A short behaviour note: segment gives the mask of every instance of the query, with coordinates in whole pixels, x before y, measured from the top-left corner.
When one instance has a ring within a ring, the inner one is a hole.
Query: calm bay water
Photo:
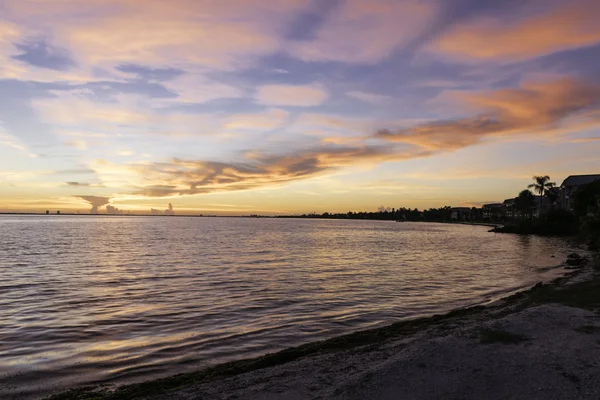
[[[438,313],[461,306],[478,303],[556,275],[569,246],[557,239],[487,233],[487,227],[454,225],[365,221],[225,218],[0,216],[0,398],[41,397],[56,389],[85,384],[134,382],[174,374],[227,361],[255,356],[312,341],[385,324],[402,319]]]

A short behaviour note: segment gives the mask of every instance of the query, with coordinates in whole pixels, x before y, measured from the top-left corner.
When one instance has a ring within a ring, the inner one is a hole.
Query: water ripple
[[[125,383],[154,378],[241,358],[251,357],[361,329],[371,328],[401,319],[441,313],[455,307],[484,302],[557,273],[557,262],[568,251],[567,244],[557,239],[490,234],[485,227],[383,222],[212,218],[70,217],[28,217],[0,216],[0,398],[38,398],[67,386],[101,383]]]

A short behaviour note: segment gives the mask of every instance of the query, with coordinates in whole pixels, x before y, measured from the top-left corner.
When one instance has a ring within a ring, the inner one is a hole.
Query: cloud
[[[203,71],[197,72],[189,71],[163,83],[164,87],[176,94],[177,92],[177,97],[169,100],[172,103],[204,103],[218,99],[233,99],[243,97],[245,94],[243,90],[229,83],[225,83],[213,80],[206,77]]]
[[[109,204],[106,207],[106,213],[112,215],[121,215],[125,213],[125,211],[118,208]]]
[[[600,105],[600,86],[570,79],[561,79],[550,82],[525,83],[517,88],[482,93],[464,92],[449,92],[447,99],[454,102],[459,101],[472,109],[480,112],[478,116],[432,122],[396,130],[383,129],[376,133],[375,137],[386,141],[413,144],[432,151],[459,149],[478,143],[485,138],[507,135],[552,134],[600,124],[600,118],[594,112]]]
[[[347,96],[360,100],[364,102],[375,104],[380,104],[392,98],[390,96],[360,91],[351,91],[346,93]]]
[[[88,146],[86,141],[84,140],[73,140],[66,142],[66,144],[71,147],[75,148],[78,150],[83,151],[87,150]]]
[[[289,113],[286,110],[271,108],[262,113],[244,114],[237,114],[227,119],[224,124],[223,127],[228,130],[254,130],[265,131],[276,129],[284,126],[289,117]]]
[[[80,198],[89,203],[92,207],[90,211],[90,214],[97,214],[99,208],[109,203],[110,199],[111,198],[105,197],[94,196],[82,195],[75,195],[74,197]]]
[[[31,158],[37,158],[38,155],[29,151],[26,146],[21,144],[14,138],[10,135],[2,133],[2,126],[0,126],[0,146],[6,146],[26,155]]]
[[[588,137],[586,138],[578,138],[570,140],[571,143],[587,143],[600,141],[600,137]]]
[[[59,124],[65,126],[79,127],[83,124],[96,124],[102,126],[111,126],[112,124],[127,125],[140,125],[151,122],[152,117],[150,114],[130,107],[125,107],[121,104],[117,103],[95,102],[85,96],[88,93],[79,91],[73,91],[71,92],[59,92],[55,98],[45,98],[33,99],[32,104],[33,108],[39,112],[43,121],[54,124]],[[79,145],[81,141],[73,141],[74,145]],[[80,149],[86,149],[82,145]]]
[[[23,53],[13,56],[12,58],[26,63],[35,67],[51,69],[51,70],[64,71],[72,68],[75,64],[66,50],[58,48],[49,44],[43,40],[30,40],[24,43],[18,43],[14,46]]]
[[[70,187],[87,187],[85,188],[94,187],[104,187],[104,185],[100,184],[95,184],[84,182],[72,181],[68,181],[70,182],[65,182],[66,185]]]
[[[30,30],[49,31],[56,42],[68,43],[70,51],[77,56],[77,62],[85,66],[133,64],[141,62],[157,66],[180,64],[192,64],[221,69],[235,69],[248,64],[247,58],[270,53],[279,49],[281,44],[276,34],[286,26],[293,14],[305,6],[309,0],[286,0],[274,2],[267,0],[258,0],[250,2],[243,0],[231,0],[226,2],[211,0],[199,2],[192,0],[175,0],[168,2],[136,0],[112,0],[77,2],[68,1],[34,2],[19,0],[4,0],[2,13],[10,20],[18,20]]]
[[[378,63],[387,57],[394,51],[407,45],[421,34],[431,25],[438,15],[438,8],[435,3],[415,0],[398,1],[394,0],[347,0],[342,2],[338,9],[330,12],[330,16],[315,33],[313,40],[302,40],[289,43],[286,48],[291,56],[299,58],[304,61],[331,61],[355,63],[374,64]]]
[[[373,122],[358,118],[345,116],[313,113],[304,113],[299,116],[295,122],[295,126],[304,131],[308,129],[313,129],[317,128],[331,131],[340,132],[364,133],[366,131],[373,125]]]
[[[139,164],[126,166],[129,171],[136,170],[139,177],[143,177],[134,194],[150,197],[199,194],[217,192],[245,190],[258,188],[291,182],[333,172],[342,167],[427,156],[429,152],[411,148],[386,145],[382,146],[328,146],[296,152],[292,154],[274,155],[253,153],[252,158],[239,162],[192,161],[188,160],[174,159],[168,162]]]
[[[174,209],[172,203],[169,203],[168,205],[168,209],[164,210],[164,211],[152,208],[150,211],[152,215],[175,215]]]
[[[68,91],[53,91],[54,97],[35,98],[31,100],[31,105],[42,121],[50,125],[55,133],[64,136],[71,136],[66,144],[80,150],[86,150],[92,147],[91,139],[108,138],[117,135],[146,135],[151,134],[175,136],[204,135],[216,135],[220,134],[219,128],[223,118],[220,114],[200,114],[183,112],[173,108],[168,108],[163,99],[149,99],[139,95],[112,93],[108,100],[98,102],[94,97],[96,90],[91,91],[79,89]],[[93,127],[93,132],[82,130],[82,127]]]
[[[259,88],[255,97],[260,103],[268,105],[291,106],[297,106],[304,107],[317,106],[323,103],[329,95],[323,85],[315,83],[310,85],[266,85]]]
[[[433,41],[429,47],[430,51],[447,55],[457,60],[471,59],[516,61],[528,59],[566,49],[592,45],[600,42],[600,26],[598,22],[600,15],[600,3],[596,0],[577,0],[566,2],[554,2],[558,7],[552,7],[552,2],[546,1],[533,2],[537,12],[519,19],[511,16],[512,21],[505,18],[480,17],[469,22],[455,25],[448,31]]]
[[[186,73],[180,69],[167,67],[163,68],[154,68],[136,64],[122,64],[115,67],[116,70],[129,74],[131,74],[140,79],[158,81],[167,81],[178,77]]]

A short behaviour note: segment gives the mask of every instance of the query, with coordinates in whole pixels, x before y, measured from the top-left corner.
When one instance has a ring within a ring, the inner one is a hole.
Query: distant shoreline
[[[242,215],[239,216],[235,215],[219,215],[175,214],[170,215],[152,214],[110,214],[100,213],[96,214],[84,213],[62,213],[58,214],[54,213],[47,214],[43,213],[3,212],[0,212],[0,215],[19,216],[42,216],[55,217],[68,216],[91,217],[179,217],[183,218],[187,217],[198,218],[213,218],[217,217],[224,218],[273,218],[275,217]]]
[[[5,212],[4,212],[0,212],[0,216],[4,215],[11,216],[44,216],[53,217],[69,216],[92,217],[175,217],[184,218],[188,217],[195,218],[255,218],[278,219],[298,219],[305,220],[309,219],[328,220],[370,221],[391,222],[414,223],[434,223],[449,224],[483,226],[494,228],[503,225],[502,223],[482,222],[458,221],[397,221],[390,219],[371,219],[367,218],[363,219],[326,217],[317,216],[313,217],[272,215],[224,215],[184,214],[174,214],[170,215],[152,214],[105,214],[100,213],[96,214],[84,213],[59,213],[61,214],[52,213],[48,214],[44,213]]]

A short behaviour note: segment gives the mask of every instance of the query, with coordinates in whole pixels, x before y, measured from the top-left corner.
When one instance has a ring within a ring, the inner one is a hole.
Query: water
[[[255,356],[289,347],[403,319],[443,312],[455,307],[482,302],[549,277],[568,251],[567,244],[557,239],[487,233],[487,227],[454,225],[365,221],[217,218],[132,217],[0,216],[0,398],[40,397],[60,388],[86,384],[135,382],[195,369],[226,361]]]

